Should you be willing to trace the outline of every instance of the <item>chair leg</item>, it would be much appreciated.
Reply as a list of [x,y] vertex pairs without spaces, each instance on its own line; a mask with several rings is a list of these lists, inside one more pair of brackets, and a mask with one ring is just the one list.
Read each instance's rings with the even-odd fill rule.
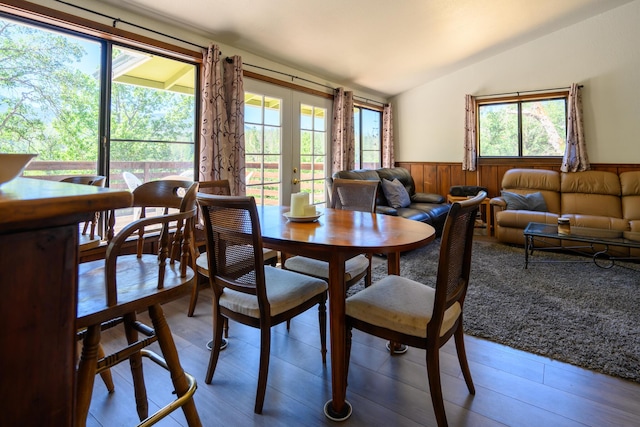
[[213,323],[213,339],[211,352],[207,372],[205,378],[205,383],[210,385],[214,373],[216,368],[222,342],[223,329],[223,325],[228,319],[219,314],[214,306]]
[[446,427],[447,425],[446,415],[443,400],[443,396],[441,386],[439,359],[439,349],[437,345],[427,347],[426,356],[426,360],[428,377],[430,393],[438,427]]
[[[134,387],[134,392],[137,412],[140,420],[142,421],[148,417],[148,404],[146,388],[144,380],[142,356],[140,352],[136,352],[129,357],[129,361]],[[138,341],[138,331],[132,326],[136,320],[135,312],[124,315],[124,323],[125,333],[128,344],[132,344]]]
[[84,339],[78,366],[77,374],[76,395],[76,410],[75,417],[77,426],[85,426],[91,401],[97,366],[98,354],[98,349],[100,341],[101,327],[99,324],[88,327]]
[[326,344],[327,328],[326,300],[327,299],[323,299],[318,305],[318,312],[320,332],[321,344],[321,348],[322,360],[323,364],[326,364],[326,360],[327,348]]
[[[102,372],[101,371],[100,375],[109,393],[112,393],[115,389],[111,372],[111,370],[106,370]],[[102,346],[100,344],[98,347],[98,359],[101,359],[105,357],[105,354]]]
[[262,413],[263,405],[265,397],[266,391],[270,353],[270,333],[271,331],[270,326],[271,325],[260,327],[260,352],[259,373],[254,411],[257,415]]
[[465,347],[464,340],[464,333],[461,323],[454,334],[454,337],[458,358],[462,372],[470,394],[475,395],[475,389],[467,360]]
[[345,380],[345,384],[348,384],[348,372],[350,363],[350,359],[352,343],[352,326],[349,324],[347,324],[346,337],[346,357]]
[[199,291],[199,281],[200,275],[198,275],[198,277],[194,282],[192,290],[191,297],[190,301],[187,315],[189,316],[187,317],[193,317],[195,309],[197,302]]
[[364,284],[365,288],[370,286],[372,283],[372,278],[371,280],[372,272],[372,254],[367,254],[366,257],[368,258],[369,262],[366,275],[364,279]]
[[[174,340],[161,308],[160,303],[149,307],[149,314],[157,337],[160,348],[170,372],[173,385],[177,396],[180,397],[186,394],[189,388],[189,384],[184,371],[180,363]],[[189,426],[201,426],[201,422],[193,398],[191,398],[182,405],[182,409]]]

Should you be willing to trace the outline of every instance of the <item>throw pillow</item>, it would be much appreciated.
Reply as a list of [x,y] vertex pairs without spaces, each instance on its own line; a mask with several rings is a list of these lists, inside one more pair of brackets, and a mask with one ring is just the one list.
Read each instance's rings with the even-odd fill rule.
[[394,208],[401,208],[408,207],[411,202],[410,197],[406,189],[402,183],[396,178],[391,181],[384,179],[382,181],[382,186],[383,192],[390,206]]
[[510,192],[502,191],[502,196],[507,204],[507,209],[512,210],[519,210],[540,211],[545,212],[548,210],[542,193],[538,192],[527,194],[519,194]]

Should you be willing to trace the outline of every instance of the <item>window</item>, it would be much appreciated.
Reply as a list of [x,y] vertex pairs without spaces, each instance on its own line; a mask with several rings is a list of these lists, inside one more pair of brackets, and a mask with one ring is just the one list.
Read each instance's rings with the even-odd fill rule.
[[281,187],[281,177],[279,172],[281,168],[282,114],[283,99],[245,91],[245,144],[246,194],[256,198],[256,203],[263,205],[275,205],[279,203]]
[[356,168],[365,169],[376,169],[381,167],[381,148],[382,144],[381,140],[382,112],[362,107],[356,106],[354,110],[355,157],[355,164]]
[[479,157],[549,157],[562,156],[565,150],[566,142],[567,114],[567,102],[568,92],[552,93],[501,98],[483,99],[477,101],[478,116],[478,147]]
[[246,194],[256,197],[256,204],[268,205],[289,204],[291,193],[306,192],[310,194],[310,203],[319,205],[326,203],[326,187],[325,183],[329,160],[327,154],[330,133],[331,101],[328,97],[323,97],[247,77],[244,81],[245,97],[245,163],[247,178]]
[[[0,15],[0,55],[3,59],[0,69],[0,152],[35,152],[39,155],[27,168],[25,175],[43,179],[58,180],[70,175],[105,175],[111,188],[131,188],[131,181],[143,182],[173,175],[194,179],[198,65],[96,37],[26,20],[16,20]],[[117,210],[117,230],[133,219],[132,209]],[[132,179],[125,180],[125,173],[134,175]]]

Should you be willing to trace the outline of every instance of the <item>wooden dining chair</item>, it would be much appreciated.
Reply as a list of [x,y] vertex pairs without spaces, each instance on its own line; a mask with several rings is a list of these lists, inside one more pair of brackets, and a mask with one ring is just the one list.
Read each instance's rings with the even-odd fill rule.
[[[370,212],[375,212],[377,194],[379,182],[370,180],[337,179],[333,180],[330,202],[331,208],[355,211]],[[285,254],[282,261],[283,268],[322,279],[328,282],[329,274],[329,266],[328,262],[300,256],[289,257]],[[359,282],[363,277],[365,281],[365,287],[371,284],[371,254],[367,255],[359,255],[348,260],[345,264],[345,283],[348,288]]]
[[[76,425],[85,425],[91,400],[95,375],[129,359],[132,372],[137,411],[142,425],[151,425],[181,406],[189,426],[201,426],[193,398],[196,387],[196,380],[182,369],[171,332],[164,316],[161,305],[178,298],[188,292],[196,274],[189,266],[189,257],[191,233],[187,231],[196,215],[196,201],[197,183],[181,181],[153,181],[141,185],[133,191],[133,205],[141,208],[142,217],[125,226],[108,244],[105,259],[79,264],[77,313],[76,326],[81,331],[82,349],[77,371],[76,398]],[[176,399],[149,417],[147,397],[142,368],[143,356],[170,371]],[[120,349],[105,357],[98,356],[101,331],[123,323],[127,340]],[[123,248],[131,238],[137,238],[138,244],[135,253],[129,254]],[[146,325],[137,319],[137,314],[147,310],[153,326]],[[159,345],[163,357],[145,348],[156,341]],[[147,207],[156,207],[160,213],[154,216],[146,217]],[[158,250],[153,254],[145,253],[144,249],[151,246]]]
[[[195,225],[194,235],[195,249],[195,268],[199,275],[199,278],[208,279],[209,273],[206,252],[199,250],[206,245],[206,238],[204,230],[204,225],[199,219]],[[231,196],[230,183],[226,178],[222,180],[202,181],[199,182],[199,193],[227,196]],[[200,280],[197,280],[193,288],[188,310],[188,317],[193,317],[200,288]],[[265,264],[275,266],[278,260],[278,255],[277,251],[267,248],[263,248],[263,255]],[[225,325],[225,338],[228,338],[228,322]],[[226,340],[222,345],[226,347]]]
[[440,379],[439,350],[453,335],[463,376],[470,393],[476,394],[466,357],[463,326],[463,308],[470,275],[474,225],[479,206],[486,196],[484,191],[473,198],[454,203],[449,211],[443,230],[435,288],[400,276],[389,275],[350,297],[346,301],[347,351],[347,368],[350,356],[352,328],[386,339],[426,350],[426,362],[430,392],[438,426],[442,427],[447,425]]
[[[95,212],[94,216],[89,221],[85,221],[79,236],[79,250],[82,251],[88,250],[99,246],[103,236],[96,234],[97,225],[100,217],[100,212]],[[72,176],[62,179],[61,182],[63,182],[101,187],[105,186],[106,177],[99,175],[87,175],[85,176]]]
[[209,271],[209,281],[213,291],[213,343],[205,383],[210,384],[217,365],[222,340],[224,317],[260,329],[260,354],[259,373],[254,412],[261,414],[265,397],[270,353],[271,327],[287,320],[317,305],[319,316],[322,362],[326,363],[326,313],[327,285],[325,281],[278,268],[264,265],[262,235],[254,197],[221,196],[198,194],[198,201],[205,225]]

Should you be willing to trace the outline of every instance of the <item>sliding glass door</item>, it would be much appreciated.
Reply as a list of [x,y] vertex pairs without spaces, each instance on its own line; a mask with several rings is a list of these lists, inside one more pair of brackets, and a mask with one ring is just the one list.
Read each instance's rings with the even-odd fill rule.
[[[111,188],[133,188],[137,183],[174,176],[195,179],[196,102],[198,65],[46,25],[0,15],[0,142],[0,152],[35,152],[39,155],[29,166],[24,175],[49,180],[58,180],[71,175],[105,175]],[[118,227],[131,220],[131,211],[118,211]]]

